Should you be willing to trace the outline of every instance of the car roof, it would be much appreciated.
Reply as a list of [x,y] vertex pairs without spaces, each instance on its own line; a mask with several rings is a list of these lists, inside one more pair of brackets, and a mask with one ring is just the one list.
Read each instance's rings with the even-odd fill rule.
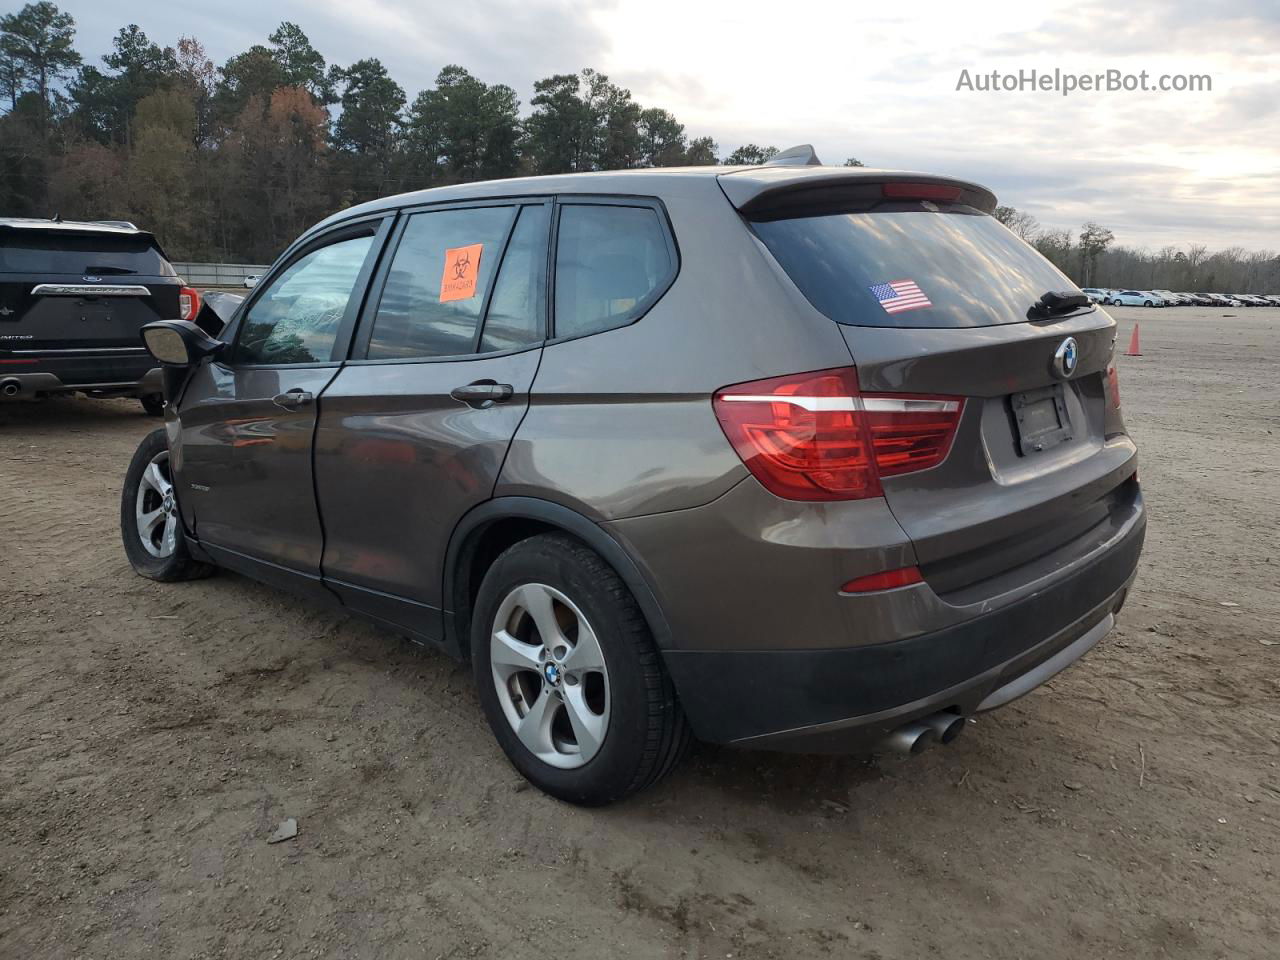
[[109,236],[120,236],[137,237],[146,240],[159,255],[168,262],[169,257],[152,232],[140,229],[133,223],[126,221],[66,221],[59,219],[0,217],[0,233],[6,231],[39,233],[44,235]]
[[692,182],[718,182],[731,202],[741,211],[784,193],[823,189],[845,184],[896,182],[917,182],[959,187],[967,193],[970,202],[989,213],[995,208],[995,196],[989,189],[974,183],[938,175],[860,167],[772,165],[727,166],[717,165],[634,169],[535,176],[457,184],[384,197],[337,212],[307,231],[306,235],[348,219],[413,206],[473,199],[490,199],[557,194],[648,195],[660,197]]
[[129,221],[75,221],[58,219],[40,218],[0,217],[0,229],[8,229],[47,233],[64,233],[130,236],[137,236],[155,239],[151,233],[140,229]]

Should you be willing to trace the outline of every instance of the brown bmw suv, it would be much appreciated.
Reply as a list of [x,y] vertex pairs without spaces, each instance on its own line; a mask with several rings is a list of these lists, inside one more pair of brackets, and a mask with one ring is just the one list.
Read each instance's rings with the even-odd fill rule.
[[522,774],[555,797],[603,804],[651,783],[670,769],[691,737],[746,747],[800,751],[915,750],[956,737],[969,717],[1013,700],[1068,666],[1108,633],[1133,581],[1146,525],[1133,445],[1121,420],[1112,319],[1043,258],[992,218],[996,198],[984,187],[936,175],[777,165],[571,175],[462,185],[388,198],[338,213],[307,232],[278,261],[214,338],[188,322],[156,322],[143,335],[166,371],[167,423],[137,450],[120,507],[125,548],[137,572],[160,580],[185,580],[224,566],[366,617],[472,663],[481,702],[500,746]]

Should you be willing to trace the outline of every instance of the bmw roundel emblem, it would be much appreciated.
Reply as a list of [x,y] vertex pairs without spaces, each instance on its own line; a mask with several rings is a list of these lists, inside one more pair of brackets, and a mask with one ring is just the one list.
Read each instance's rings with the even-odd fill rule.
[[1073,375],[1077,367],[1079,350],[1077,342],[1074,338],[1068,336],[1059,346],[1054,354],[1053,365],[1054,373],[1058,376],[1065,379]]
[[548,683],[553,686],[559,685],[560,677],[560,671],[558,667],[555,663],[547,663],[544,667],[544,675]]

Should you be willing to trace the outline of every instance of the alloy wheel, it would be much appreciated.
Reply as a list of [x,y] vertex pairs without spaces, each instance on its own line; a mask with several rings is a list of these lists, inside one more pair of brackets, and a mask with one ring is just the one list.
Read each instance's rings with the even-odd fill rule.
[[164,559],[173,555],[176,545],[178,514],[169,463],[169,453],[166,449],[153,457],[143,472],[137,489],[135,513],[137,534],[144,548],[153,558]]
[[600,751],[609,723],[611,699],[606,661],[596,634],[580,609],[562,592],[545,584],[529,583],[513,588],[500,604],[490,633],[490,668],[502,711],[521,743],[537,758],[554,767],[572,769],[585,765]]

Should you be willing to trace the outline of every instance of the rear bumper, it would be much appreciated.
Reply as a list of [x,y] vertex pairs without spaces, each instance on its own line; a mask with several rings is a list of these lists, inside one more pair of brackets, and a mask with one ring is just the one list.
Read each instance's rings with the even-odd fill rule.
[[144,359],[130,357],[126,359],[62,361],[56,364],[40,363],[42,370],[32,371],[19,366],[0,366],[0,401],[32,399],[40,395],[81,391],[103,391],[140,396],[163,393],[162,370],[153,366],[154,361],[148,356]]
[[665,651],[665,660],[695,733],[706,741],[763,749],[815,752],[854,752],[875,745],[902,724],[941,710],[956,710],[965,716],[1002,705],[1033,689],[1079,658],[1108,632],[1133,583],[1145,533],[1145,514],[1140,509],[1109,549],[1046,588],[984,616],[905,640],[861,646],[802,650]]

